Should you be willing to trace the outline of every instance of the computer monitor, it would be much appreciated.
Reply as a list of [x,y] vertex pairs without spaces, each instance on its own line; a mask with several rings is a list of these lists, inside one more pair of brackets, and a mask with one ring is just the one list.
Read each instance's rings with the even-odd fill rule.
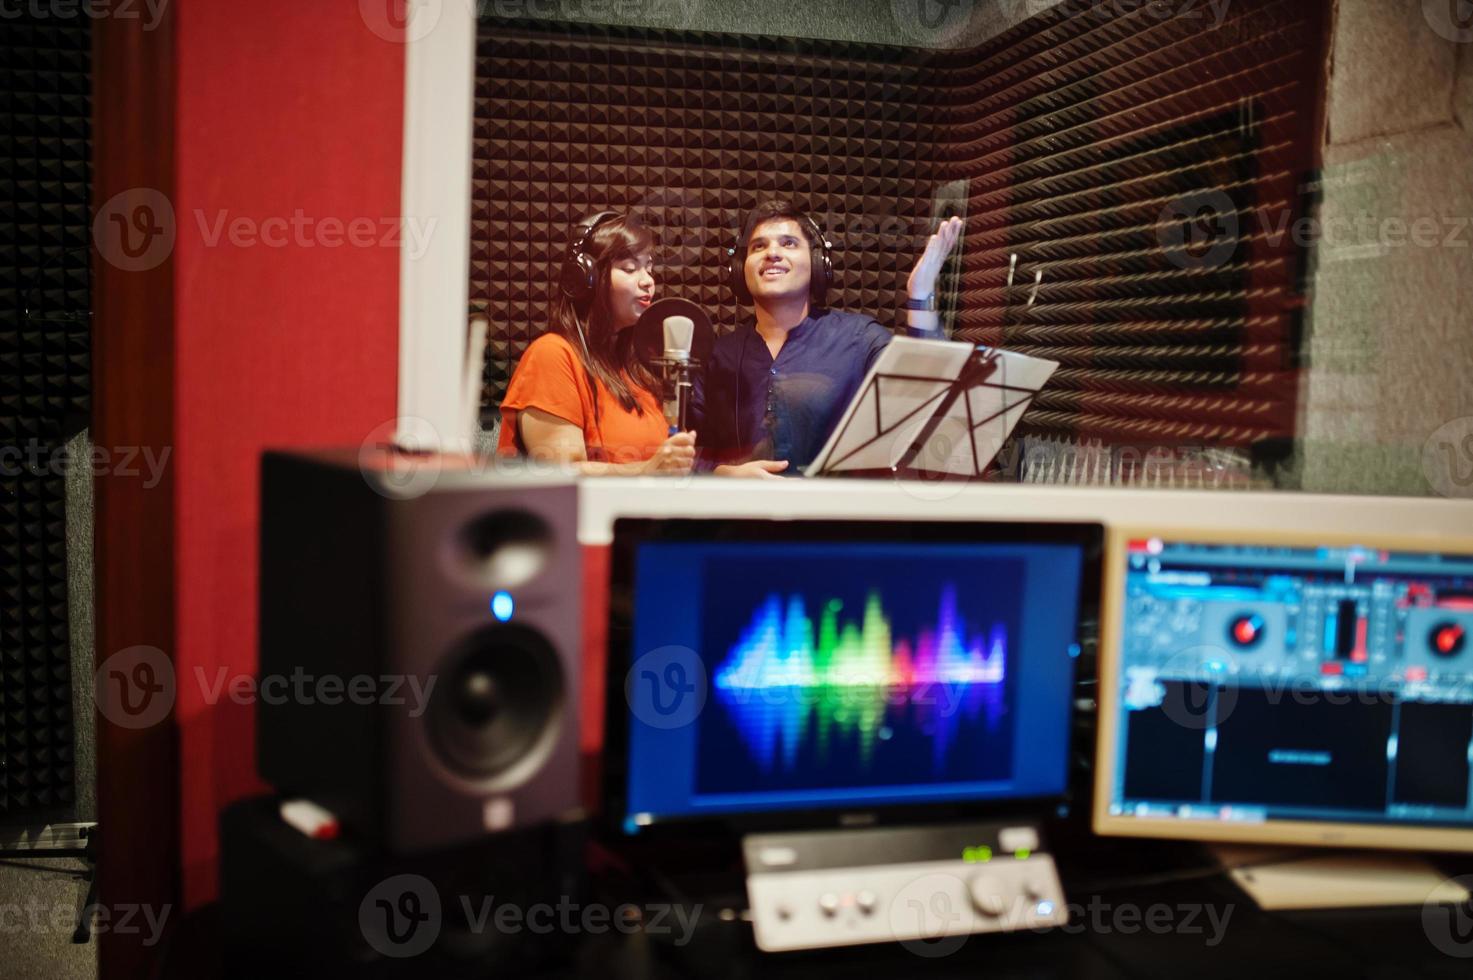
[[1094,827],[1101,834],[1232,842],[1473,851],[1473,542],[1360,536],[1354,541],[1282,535],[1114,528],[1108,537],[1100,657],[1099,726]]
[[605,757],[606,804],[615,832],[629,836],[846,825],[962,816],[1041,803],[1053,808],[1066,795],[1073,687],[1082,604],[1098,604],[1099,525],[702,519],[665,521],[621,520],[614,525],[608,723]]

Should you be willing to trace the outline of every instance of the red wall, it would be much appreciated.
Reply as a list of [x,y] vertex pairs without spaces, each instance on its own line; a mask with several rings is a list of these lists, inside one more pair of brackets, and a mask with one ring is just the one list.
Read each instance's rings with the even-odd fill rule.
[[284,247],[207,240],[222,215],[251,221],[370,218],[378,241],[383,221],[400,215],[404,48],[372,33],[358,16],[358,4],[272,0],[249,6],[208,3],[182,4],[177,19],[176,352],[177,522],[176,527],[178,720],[181,727],[181,866],[185,906],[212,899],[216,891],[216,816],[223,803],[262,787],[254,777],[254,713],[224,697],[209,705],[195,670],[214,682],[220,667],[250,676],[256,665],[257,459],[264,446],[360,444],[373,428],[394,417],[397,402],[398,248],[339,244],[307,232]]
[[583,551],[582,603],[583,629],[583,647],[580,701],[580,750],[587,755],[602,752],[606,699],[606,681],[609,587],[612,555],[610,546],[584,546]]
[[582,602],[583,634],[580,687],[579,743],[582,766],[580,785],[585,807],[592,813],[600,812],[602,799],[602,759],[607,690],[607,649],[612,551],[608,545],[583,546]]
[[[173,716],[146,740],[99,717],[100,824],[122,828],[154,824],[148,847],[129,854],[141,834],[104,847],[104,881],[117,881],[111,901],[123,901],[138,876],[151,876],[150,900],[177,900],[186,911],[217,896],[217,817],[224,803],[262,788],[254,774],[253,708],[211,694],[217,678],[255,674],[259,455],[263,447],[356,445],[396,413],[398,345],[398,237],[382,245],[385,225],[400,215],[404,50],[365,25],[358,2],[264,1],[249,5],[200,2],[170,5],[168,16],[145,32],[142,19],[102,18],[94,38],[95,207],[125,187],[156,187],[173,203],[177,238],[168,263],[149,273],[123,272],[96,257],[95,434],[100,444],[169,445],[169,477],[151,499],[106,478],[98,483],[98,660],[131,642],[158,645],[172,658],[178,692]],[[102,950],[104,976],[136,975],[132,955],[115,942]],[[371,244],[353,243],[320,222],[371,221]],[[123,630],[134,610],[157,607],[152,624]],[[262,233],[287,235],[281,248],[264,243]]]

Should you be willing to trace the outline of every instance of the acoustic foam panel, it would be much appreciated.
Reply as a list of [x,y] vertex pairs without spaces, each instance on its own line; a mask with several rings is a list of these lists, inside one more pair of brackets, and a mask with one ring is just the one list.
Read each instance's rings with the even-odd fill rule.
[[71,433],[85,425],[89,407],[89,34],[87,18],[8,19],[0,39],[0,246],[0,445],[6,452],[0,463],[0,822],[15,823],[68,812],[75,798],[65,524],[65,486],[57,451]]

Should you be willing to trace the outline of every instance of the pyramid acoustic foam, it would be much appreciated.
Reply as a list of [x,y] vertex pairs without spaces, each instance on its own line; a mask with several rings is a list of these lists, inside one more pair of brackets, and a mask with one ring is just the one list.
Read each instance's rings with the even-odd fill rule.
[[69,812],[74,800],[71,664],[68,622],[64,479],[58,448],[86,422],[89,410],[90,367],[89,220],[89,34],[87,17],[7,18],[0,32],[0,451],[0,728],[0,823],[27,822]]

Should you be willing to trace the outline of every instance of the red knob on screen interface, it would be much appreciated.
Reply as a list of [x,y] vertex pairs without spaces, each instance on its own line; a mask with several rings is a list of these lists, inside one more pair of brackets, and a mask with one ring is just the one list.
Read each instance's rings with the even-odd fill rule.
[[1462,625],[1455,623],[1443,623],[1434,626],[1429,636],[1429,645],[1434,653],[1441,657],[1452,657],[1461,653],[1467,642],[1467,631]]
[[1262,637],[1265,624],[1263,618],[1257,614],[1246,614],[1234,618],[1229,626],[1229,635],[1234,644],[1240,647],[1250,647],[1256,644]]

